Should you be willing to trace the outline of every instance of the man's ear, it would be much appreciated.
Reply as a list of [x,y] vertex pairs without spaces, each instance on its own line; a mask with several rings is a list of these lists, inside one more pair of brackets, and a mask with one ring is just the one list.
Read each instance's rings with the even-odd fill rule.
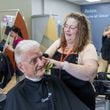
[[20,71],[24,73],[24,71],[22,63],[18,63],[17,66]]

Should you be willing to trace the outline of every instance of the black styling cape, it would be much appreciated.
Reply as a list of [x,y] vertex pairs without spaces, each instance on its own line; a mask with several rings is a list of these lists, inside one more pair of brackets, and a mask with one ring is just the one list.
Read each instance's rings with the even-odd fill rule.
[[43,79],[37,82],[34,82],[27,79],[25,79],[22,81],[10,91],[7,95],[6,103],[5,108],[5,110],[89,110],[76,96],[71,93],[67,87],[59,80],[50,76],[45,76]]

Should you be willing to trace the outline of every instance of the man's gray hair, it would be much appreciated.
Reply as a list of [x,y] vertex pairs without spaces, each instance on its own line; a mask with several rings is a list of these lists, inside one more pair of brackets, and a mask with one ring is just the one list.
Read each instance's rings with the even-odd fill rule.
[[19,42],[16,47],[14,51],[14,54],[16,63],[18,63],[22,61],[22,56],[24,52],[25,54],[25,52],[34,48],[36,49],[40,47],[40,45],[37,41],[31,40],[23,40]]

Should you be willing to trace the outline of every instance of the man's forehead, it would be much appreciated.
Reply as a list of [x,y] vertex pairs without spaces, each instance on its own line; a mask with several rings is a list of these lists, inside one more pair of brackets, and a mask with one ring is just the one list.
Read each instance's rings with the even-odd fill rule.
[[33,50],[32,48],[32,50],[25,52],[24,51],[24,55],[28,57],[35,56],[41,56],[42,55],[42,51],[41,53],[40,49],[35,49]]

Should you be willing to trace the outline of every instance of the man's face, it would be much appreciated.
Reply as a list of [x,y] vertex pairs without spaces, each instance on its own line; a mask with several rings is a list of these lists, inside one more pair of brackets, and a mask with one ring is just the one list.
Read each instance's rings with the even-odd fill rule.
[[25,56],[23,58],[25,59],[21,62],[20,67],[18,64],[18,68],[27,76],[31,78],[40,77],[42,77],[44,74],[44,64],[45,66],[43,59],[42,58],[42,54],[40,50],[38,49],[32,49],[29,51],[25,52],[23,56]]

